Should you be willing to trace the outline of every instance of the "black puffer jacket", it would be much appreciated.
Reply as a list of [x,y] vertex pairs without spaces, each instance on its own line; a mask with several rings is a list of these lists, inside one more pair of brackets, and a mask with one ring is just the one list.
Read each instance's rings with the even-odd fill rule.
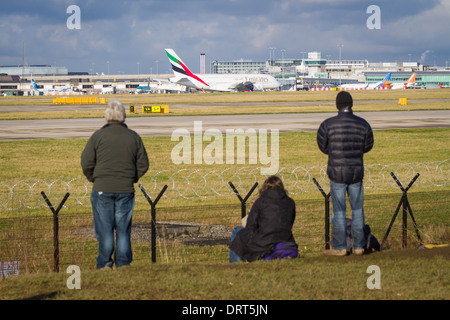
[[272,188],[263,192],[261,196],[254,203],[248,216],[246,227],[238,232],[235,238],[229,247],[243,259],[249,261],[254,261],[260,259],[261,255],[269,251],[275,243],[286,241],[291,242],[295,242],[294,238],[291,231],[295,218],[295,203],[281,188]]
[[320,125],[317,135],[317,143],[320,150],[324,153],[329,155],[328,162],[327,174],[330,180],[339,183],[350,184],[363,181],[364,171],[363,154],[371,150],[374,143],[373,131],[367,121],[353,114],[351,108],[344,108],[339,111],[337,116],[327,119]]

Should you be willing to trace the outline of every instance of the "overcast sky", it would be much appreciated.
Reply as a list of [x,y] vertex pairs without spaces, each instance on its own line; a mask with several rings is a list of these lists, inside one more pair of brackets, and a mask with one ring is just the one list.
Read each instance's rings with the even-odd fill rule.
[[[275,58],[302,58],[303,52],[320,51],[323,58],[339,59],[338,44],[342,44],[342,59],[367,59],[372,62],[387,61],[418,61],[427,65],[450,65],[450,0],[389,0],[385,1],[353,0],[141,0],[128,1],[110,0],[17,0],[13,1],[2,1],[0,8],[0,65],[17,65],[22,63],[22,49],[25,42],[25,56],[27,64],[48,64],[67,67],[71,71],[82,71],[107,74],[109,64],[110,74],[125,73],[156,73],[170,73],[170,64],[165,55],[164,48],[173,48],[189,67],[195,72],[199,72],[199,54],[206,53],[207,71],[212,60],[234,60],[238,59],[267,60],[271,55],[270,47],[274,48]],[[66,11],[71,4],[80,7],[80,29],[68,29],[67,21],[73,14]],[[377,5],[380,9],[379,29],[368,29],[367,22],[375,23],[373,12],[366,13],[370,5]]]

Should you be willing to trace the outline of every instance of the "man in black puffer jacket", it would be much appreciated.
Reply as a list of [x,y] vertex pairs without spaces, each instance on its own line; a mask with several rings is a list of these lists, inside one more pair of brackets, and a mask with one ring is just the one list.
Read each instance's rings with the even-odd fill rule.
[[373,132],[367,121],[353,114],[352,108],[353,102],[351,95],[347,92],[343,91],[336,96],[336,105],[339,111],[337,116],[325,120],[320,126],[317,133],[317,143],[320,150],[328,156],[327,174],[330,180],[330,190],[333,208],[332,227],[333,238],[332,243],[332,250],[327,250],[325,254],[338,255],[347,255],[347,246],[345,233],[346,205],[345,201],[347,192],[352,210],[352,233],[354,241],[354,251],[357,255],[364,253],[365,241],[363,229],[364,225],[363,196],[363,183],[364,171],[363,154],[371,150],[374,143]]

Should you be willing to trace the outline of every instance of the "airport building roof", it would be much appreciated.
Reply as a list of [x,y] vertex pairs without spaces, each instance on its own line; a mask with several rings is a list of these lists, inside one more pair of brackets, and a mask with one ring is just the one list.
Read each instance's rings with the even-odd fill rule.
[[65,67],[53,67],[49,65],[35,65],[25,66],[19,65],[17,66],[0,66],[0,73],[5,73],[9,75],[28,76],[32,74],[35,75],[67,75],[69,70]]

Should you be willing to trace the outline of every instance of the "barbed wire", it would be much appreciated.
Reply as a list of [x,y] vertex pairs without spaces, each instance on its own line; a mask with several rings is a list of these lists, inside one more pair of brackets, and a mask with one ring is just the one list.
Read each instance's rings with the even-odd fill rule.
[[[199,198],[206,199],[216,197],[233,197],[234,193],[228,185],[229,180],[245,194],[255,182],[262,183],[266,177],[260,174],[261,167],[235,166],[221,170],[183,168],[178,170],[151,170],[140,181],[150,195],[159,193],[164,185],[169,185],[163,197],[170,199],[192,199]],[[85,206],[90,204],[91,185],[83,176],[76,177],[14,180],[0,181],[0,210],[7,211],[25,209],[35,209],[47,206],[40,193],[42,190],[55,203],[59,203],[67,192],[71,194],[64,207]],[[366,190],[380,190],[399,189],[397,185],[390,175],[392,171],[404,185],[418,172],[420,177],[414,185],[415,189],[450,186],[450,158],[442,161],[409,163],[377,164],[365,165],[365,171],[364,186]],[[329,182],[326,172],[327,164],[322,165],[296,166],[288,166],[280,168],[277,174],[283,181],[290,195],[299,195],[318,191],[312,179],[315,178],[322,187],[327,187]],[[135,201],[146,201],[138,196]]]

